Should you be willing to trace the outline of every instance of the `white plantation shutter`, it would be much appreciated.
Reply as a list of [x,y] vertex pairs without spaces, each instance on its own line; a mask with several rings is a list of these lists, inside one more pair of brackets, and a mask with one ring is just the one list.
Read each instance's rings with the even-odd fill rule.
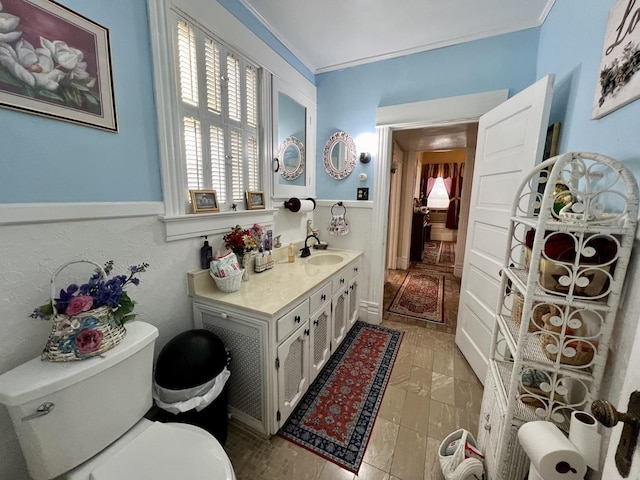
[[194,106],[198,106],[198,87],[195,32],[192,27],[185,22],[178,21],[178,54],[180,89],[181,97],[182,101]]
[[224,147],[224,133],[223,129],[215,126],[211,126],[210,131],[210,157],[211,167],[212,189],[217,191],[219,202],[223,199],[226,199],[226,171]]
[[240,73],[239,60],[231,52],[227,56],[227,80],[228,114],[230,119],[237,121],[241,121],[241,111],[242,97],[241,99]]
[[257,127],[258,119],[258,106],[257,102],[258,92],[258,77],[257,70],[252,66],[246,66],[246,122],[249,127]]
[[184,118],[184,130],[185,158],[186,164],[188,189],[204,189],[203,170],[203,163],[200,124],[195,118]]
[[229,206],[233,203],[242,208],[246,190],[262,190],[259,156],[260,82],[260,72],[259,68],[218,41],[211,35],[181,17],[177,22],[177,43],[176,47],[180,100],[179,108],[183,119],[182,130],[186,189],[216,189],[219,204]]
[[248,190],[260,190],[259,183],[258,158],[258,139],[254,136],[250,136],[247,141],[247,155],[248,163],[247,161],[248,171]]
[[211,39],[205,40],[205,60],[208,108],[213,113],[221,114],[222,107],[221,90],[221,77],[220,50],[217,44]]
[[231,166],[232,186],[232,198],[234,202],[241,202],[243,198],[244,189],[242,188],[243,182],[242,141],[242,137],[240,132],[236,131],[231,131],[231,157],[229,160]]

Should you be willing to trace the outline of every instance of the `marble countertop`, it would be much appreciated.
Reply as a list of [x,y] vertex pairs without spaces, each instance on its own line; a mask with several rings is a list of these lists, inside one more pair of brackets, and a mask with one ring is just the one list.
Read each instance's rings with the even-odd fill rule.
[[[210,303],[212,301],[218,306],[232,307],[254,315],[274,317],[284,313],[298,301],[303,299],[312,291],[351,262],[363,254],[359,251],[334,249],[328,249],[321,251],[313,250],[311,257],[303,258],[296,256],[295,262],[289,263],[285,260],[276,262],[274,268],[261,273],[251,273],[248,281],[243,281],[240,290],[232,293],[224,293],[217,288],[208,270],[198,270],[187,273],[189,295],[194,299]],[[341,262],[330,265],[316,265],[309,263],[309,259],[331,254],[338,254],[344,258]]]

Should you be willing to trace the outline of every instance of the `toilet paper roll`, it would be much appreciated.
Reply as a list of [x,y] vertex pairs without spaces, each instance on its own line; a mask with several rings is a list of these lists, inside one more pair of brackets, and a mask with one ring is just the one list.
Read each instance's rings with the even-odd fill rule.
[[518,432],[518,439],[523,449],[528,456],[539,477],[548,480],[582,480],[587,470],[586,464],[581,454],[577,449],[553,423],[544,421],[531,421],[521,426]]
[[305,212],[314,211],[316,204],[314,200],[310,198],[303,200],[293,197],[286,201],[284,206],[290,210],[290,211],[295,213],[300,212]]
[[598,426],[595,418],[587,412],[579,411],[573,411],[571,416],[570,427],[569,440],[574,444],[585,460],[587,466],[599,472],[599,464],[601,444],[601,436],[598,432]]

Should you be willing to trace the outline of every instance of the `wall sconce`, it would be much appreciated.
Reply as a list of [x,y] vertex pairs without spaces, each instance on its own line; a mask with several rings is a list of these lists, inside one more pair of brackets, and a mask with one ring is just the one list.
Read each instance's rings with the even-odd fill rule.
[[361,163],[369,163],[371,160],[371,154],[367,152],[361,152],[360,155],[359,159]]

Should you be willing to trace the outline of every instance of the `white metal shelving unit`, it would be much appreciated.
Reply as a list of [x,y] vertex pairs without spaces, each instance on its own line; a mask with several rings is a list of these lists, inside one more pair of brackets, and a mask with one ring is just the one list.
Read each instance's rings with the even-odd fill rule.
[[528,472],[528,461],[517,440],[517,429],[526,421],[549,420],[567,433],[572,410],[586,410],[598,394],[607,358],[609,344],[635,234],[638,211],[638,188],[634,177],[623,164],[601,154],[572,152],[554,157],[536,167],[521,185],[513,206],[508,232],[510,243],[503,266],[501,285],[481,413],[478,441],[485,453],[488,478],[492,480],[522,480]]

